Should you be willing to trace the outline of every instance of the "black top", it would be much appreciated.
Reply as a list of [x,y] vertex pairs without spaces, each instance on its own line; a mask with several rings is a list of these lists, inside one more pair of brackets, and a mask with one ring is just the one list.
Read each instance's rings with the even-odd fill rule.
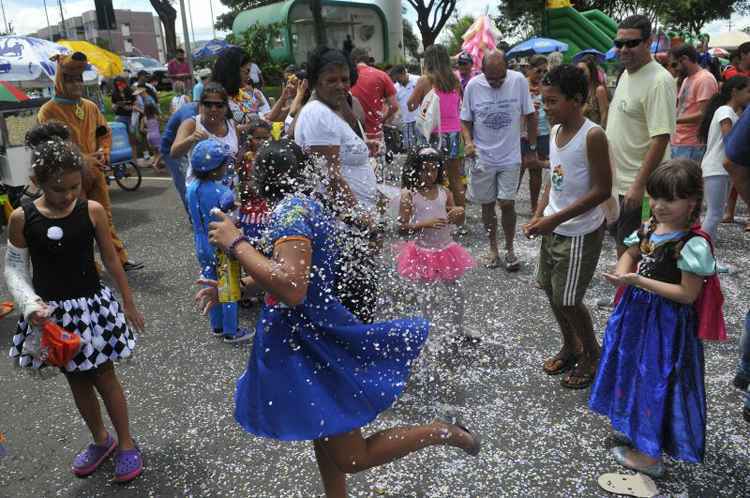
[[62,219],[50,219],[41,214],[32,201],[23,205],[25,220],[23,231],[30,254],[33,270],[33,286],[37,294],[45,301],[59,301],[84,297],[91,297],[99,291],[101,284],[94,260],[94,243],[95,231],[88,212],[88,202],[79,199],[71,213]]
[[124,108],[124,105],[133,104],[135,100],[132,90],[126,87],[121,91],[115,89],[112,93],[111,99],[113,107],[114,113],[118,116],[130,117],[132,110],[128,110]]
[[671,240],[663,242],[657,245],[653,244],[650,240],[650,234],[641,230],[638,234],[640,242],[639,246],[641,254],[641,259],[638,270],[639,274],[645,277],[672,284],[680,284],[683,272],[677,266],[681,250],[684,246],[695,234],[688,232],[685,236]]

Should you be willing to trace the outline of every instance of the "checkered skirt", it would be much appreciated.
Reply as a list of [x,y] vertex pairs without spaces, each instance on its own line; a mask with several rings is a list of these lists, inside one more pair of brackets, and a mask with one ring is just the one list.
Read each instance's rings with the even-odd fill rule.
[[[108,287],[103,286],[94,296],[60,301],[48,301],[47,303],[51,311],[50,317],[60,326],[81,337],[81,350],[63,369],[68,372],[85,371],[95,368],[108,361],[128,358],[134,349],[136,338],[127,325],[119,303]],[[13,337],[10,358],[18,358],[18,362],[21,367],[29,367],[37,369],[45,365],[41,360],[24,353],[23,345],[31,331],[29,323],[22,318],[19,322],[16,333]]]

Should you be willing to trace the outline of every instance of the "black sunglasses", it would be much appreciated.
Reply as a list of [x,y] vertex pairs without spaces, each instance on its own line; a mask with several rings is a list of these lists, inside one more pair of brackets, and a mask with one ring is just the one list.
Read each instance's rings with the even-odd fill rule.
[[226,105],[225,102],[210,101],[204,100],[205,101],[201,101],[201,104],[209,108],[222,108]]
[[634,48],[641,44],[645,39],[641,38],[636,39],[622,40],[616,39],[613,41],[614,45],[617,49],[621,49],[624,47],[630,48]]

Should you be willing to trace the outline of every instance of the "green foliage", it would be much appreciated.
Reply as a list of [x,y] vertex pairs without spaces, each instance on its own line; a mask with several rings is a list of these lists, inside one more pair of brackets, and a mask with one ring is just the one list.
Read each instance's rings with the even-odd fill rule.
[[222,4],[230,8],[229,12],[220,15],[216,17],[215,28],[224,31],[231,31],[234,20],[237,15],[243,11],[249,9],[278,1],[279,0],[220,0]]
[[443,36],[442,42],[446,47],[450,55],[454,55],[460,51],[464,40],[462,37],[464,34],[474,22],[476,18],[466,15],[468,16],[457,17],[449,24],[448,24]]
[[418,38],[414,32],[412,28],[411,23],[405,18],[402,19],[403,29],[403,42],[405,47],[408,54],[415,58],[419,58],[419,47],[420,43]]
[[694,35],[699,34],[704,25],[714,20],[718,19],[729,18],[739,5],[746,2],[739,2],[735,0],[672,0],[669,2],[665,2],[661,8],[660,18],[669,29],[684,31]]
[[284,65],[276,62],[272,60],[270,52],[275,39],[282,35],[283,31],[286,27],[286,23],[274,23],[266,25],[262,25],[257,22],[238,37],[231,34],[226,38],[228,42],[239,46],[248,53],[252,61],[260,67],[265,80],[270,83],[280,83],[283,76]]

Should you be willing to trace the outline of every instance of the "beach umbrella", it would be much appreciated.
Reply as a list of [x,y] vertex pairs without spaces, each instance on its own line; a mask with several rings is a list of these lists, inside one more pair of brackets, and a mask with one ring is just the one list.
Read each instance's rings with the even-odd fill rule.
[[581,59],[587,55],[591,55],[595,57],[597,62],[601,63],[605,61],[605,53],[595,49],[592,48],[588,49],[582,50],[575,54],[572,61],[576,65]]
[[89,63],[94,66],[101,76],[108,78],[112,78],[122,73],[124,68],[122,58],[118,55],[86,41],[72,40],[61,40],[57,43],[75,52],[81,52],[85,54]]
[[29,97],[21,90],[15,86],[10,83],[4,81],[0,81],[0,102],[11,102],[15,103],[24,101],[29,100]]
[[[50,88],[54,81],[56,69],[56,63],[50,59],[56,55],[72,53],[70,49],[59,44],[42,39],[26,36],[7,35],[9,36],[0,36],[0,79],[12,82],[17,86],[35,88]],[[90,64],[83,74],[84,82],[97,81],[97,73]]]
[[740,31],[720,33],[716,35],[712,35],[709,41],[709,47],[713,48],[718,47],[728,50],[735,50],[743,43],[750,41],[750,34]]
[[613,47],[605,53],[605,60],[608,61],[612,61],[618,59],[619,52],[618,51],[615,47]]
[[205,59],[219,55],[223,50],[234,46],[223,40],[215,39],[206,43],[206,44],[192,52],[193,58],[196,60]]
[[568,50],[568,44],[552,39],[535,37],[516,45],[508,51],[507,55],[510,57],[523,57],[538,54],[545,54],[553,52],[564,52]]

